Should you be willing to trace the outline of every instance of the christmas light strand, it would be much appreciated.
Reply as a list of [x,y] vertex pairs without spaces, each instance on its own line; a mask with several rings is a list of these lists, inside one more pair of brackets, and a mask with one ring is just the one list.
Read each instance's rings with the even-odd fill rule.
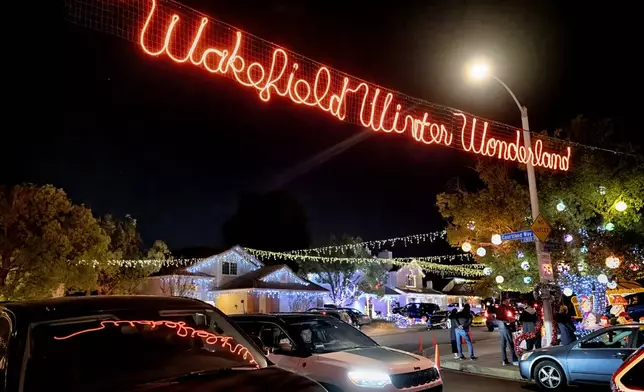
[[436,240],[445,238],[446,231],[441,231],[419,234],[410,235],[401,237],[395,237],[387,239],[366,241],[350,244],[332,245],[314,248],[294,250],[285,253],[301,255],[308,255],[313,254],[320,255],[332,252],[341,252],[343,253],[351,249],[364,249],[371,252],[376,249],[381,249],[385,247],[393,247],[401,243],[405,246],[412,244],[418,244],[426,242],[432,242]]

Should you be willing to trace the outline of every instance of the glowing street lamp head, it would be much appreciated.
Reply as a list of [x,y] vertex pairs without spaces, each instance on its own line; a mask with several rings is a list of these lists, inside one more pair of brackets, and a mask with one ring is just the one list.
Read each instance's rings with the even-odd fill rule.
[[471,64],[468,68],[468,75],[470,79],[476,81],[480,81],[486,79],[490,74],[490,66],[483,62],[477,62]]

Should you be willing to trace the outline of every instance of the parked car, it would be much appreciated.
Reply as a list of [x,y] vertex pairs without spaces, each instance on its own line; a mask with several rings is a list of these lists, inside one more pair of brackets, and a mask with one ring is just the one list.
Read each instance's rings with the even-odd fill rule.
[[307,312],[312,313],[319,313],[323,315],[328,315],[344,322],[357,328],[359,328],[359,324],[357,322],[357,318],[355,321],[350,313],[342,309],[325,307],[323,308],[312,308],[307,310]]
[[409,392],[442,392],[442,380],[439,372],[430,359],[402,351],[381,346],[360,331],[345,324],[332,317],[311,313],[298,313],[286,314],[280,313],[271,315],[259,314],[235,315],[231,317],[247,334],[258,337],[271,353],[268,357],[279,366],[299,372],[319,382],[330,392],[363,392],[369,390],[391,392],[403,389]]
[[448,317],[449,313],[446,311],[437,311],[432,314],[429,318],[427,325],[427,329],[445,329],[450,328],[451,321]]
[[277,390],[302,390],[320,392],[325,391],[320,385],[308,378],[277,367],[269,361],[259,348],[219,310],[201,301],[186,298],[143,296],[92,296],[88,297],[72,297],[22,302],[7,302],[0,304],[0,383],[2,391],[127,391],[131,390],[162,391],[188,390],[198,392],[230,389],[231,384],[242,391],[264,391],[267,383]]
[[644,390],[644,344],[639,347],[640,348],[625,360],[617,371],[613,375],[611,379],[611,392],[623,392],[640,391]]
[[637,293],[625,297],[628,303],[625,308],[625,310],[634,321],[639,321],[644,315],[644,293]]
[[480,313],[476,314],[477,313],[472,312],[473,317],[472,326],[475,327],[486,327],[487,325],[487,318],[484,313]]
[[526,352],[521,356],[519,365],[522,378],[534,380],[541,389],[559,390],[567,385],[584,384],[600,384],[608,386],[613,375],[622,364],[624,360],[634,352],[638,346],[644,344],[644,332],[640,324],[626,324],[613,326],[601,329],[590,334],[573,343],[563,346],[553,346]]
[[395,308],[391,311],[395,314],[401,314],[401,315],[409,318],[420,319],[424,317],[427,319],[435,312],[440,310],[440,307],[438,305],[431,303],[411,303],[401,307]]
[[352,308],[343,307],[338,309],[343,310],[349,314],[354,322],[358,327],[362,327],[363,325],[367,325],[371,323],[371,318],[363,313],[356,309]]

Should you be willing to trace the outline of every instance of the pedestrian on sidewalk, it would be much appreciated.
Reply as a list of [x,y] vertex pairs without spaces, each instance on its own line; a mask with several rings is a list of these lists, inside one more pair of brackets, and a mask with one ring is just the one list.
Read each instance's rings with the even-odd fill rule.
[[532,303],[529,303],[523,310],[520,315],[519,321],[522,326],[522,333],[535,333],[535,338],[526,339],[526,343],[527,351],[531,351],[535,348],[541,348],[541,340],[540,331],[537,330],[538,319],[537,312]]
[[[496,310],[496,317],[493,324],[498,328],[501,340],[502,361],[502,365],[506,366],[511,364],[517,366],[518,366],[518,358],[516,353],[513,339],[510,331],[509,324],[512,320],[513,316],[510,306],[509,298],[505,298],[500,306]],[[510,349],[512,361],[510,364],[507,355],[506,349]]]
[[462,310],[456,314],[456,318],[457,326],[455,332],[455,334],[459,359],[462,360],[466,359],[462,352],[462,343],[463,339],[467,343],[470,360],[475,360],[478,358],[474,356],[474,351],[472,342],[469,333],[471,324],[473,319],[469,304],[465,304]]
[[457,322],[456,317],[458,310],[453,308],[448,317],[449,322],[450,332],[451,349],[454,356],[457,360],[459,357],[458,350],[457,346],[456,337]]
[[556,315],[556,320],[557,324],[561,337],[561,345],[567,345],[577,340],[575,334],[576,329],[569,314],[567,305],[561,305],[559,311]]

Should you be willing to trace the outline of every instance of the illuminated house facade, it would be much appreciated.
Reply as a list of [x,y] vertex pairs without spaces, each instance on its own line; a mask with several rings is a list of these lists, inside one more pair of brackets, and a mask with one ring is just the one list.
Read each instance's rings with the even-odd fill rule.
[[186,296],[196,298],[212,304],[227,314],[303,311],[312,307],[321,306],[326,289],[312,282],[298,276],[286,265],[265,266],[262,262],[239,247],[234,247],[222,253],[208,257],[189,267],[176,271],[171,275],[149,277],[139,288],[138,293],[143,294]]

